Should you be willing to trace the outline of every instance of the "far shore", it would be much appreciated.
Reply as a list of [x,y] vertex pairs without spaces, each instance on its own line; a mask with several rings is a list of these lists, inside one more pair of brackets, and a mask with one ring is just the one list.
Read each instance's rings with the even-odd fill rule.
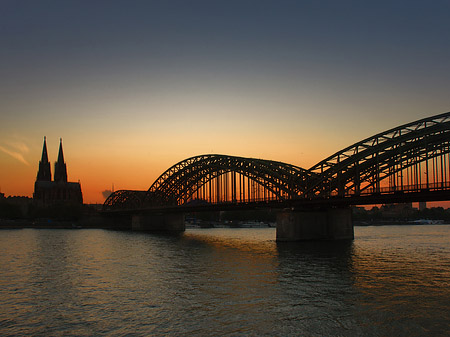
[[[72,221],[68,220],[38,219],[0,219],[0,229],[24,229],[28,228],[33,229],[113,229],[112,226],[108,226],[100,221],[98,222],[93,219],[85,219]],[[377,226],[400,226],[423,225],[449,225],[449,223],[442,220],[430,220],[423,219],[419,220],[384,220],[362,221],[354,221],[354,227]],[[240,226],[235,225],[231,226],[223,223],[218,224],[216,223],[209,225],[203,224],[203,226],[193,226],[186,222],[186,229],[199,228],[238,228],[242,227],[249,228],[276,227],[276,223],[267,224],[256,226],[249,226],[245,224],[252,222],[244,221],[244,225]]]
[[41,219],[37,220],[25,219],[0,219],[0,229],[23,229],[27,228],[34,229],[74,229],[89,228],[108,229],[109,227],[97,223],[93,223],[89,221],[76,221],[63,220]]

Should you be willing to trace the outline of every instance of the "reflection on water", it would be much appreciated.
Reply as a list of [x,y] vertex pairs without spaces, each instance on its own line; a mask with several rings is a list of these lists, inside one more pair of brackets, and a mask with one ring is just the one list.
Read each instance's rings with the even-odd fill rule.
[[450,300],[450,250],[448,245],[450,237],[450,226],[394,226],[378,228],[359,228],[358,233],[358,239],[353,259],[354,266],[355,284],[365,296],[361,308],[366,315],[364,325],[388,325],[396,333],[402,335],[427,335],[434,336],[450,334],[449,318]]
[[385,336],[389,335],[430,336],[450,334],[449,314],[450,304],[450,226],[355,227],[355,240],[349,242],[275,243],[275,229],[190,229],[183,235],[175,237],[139,233],[93,230],[3,230],[0,237],[0,299],[0,335],[7,335],[173,335],[230,335]]

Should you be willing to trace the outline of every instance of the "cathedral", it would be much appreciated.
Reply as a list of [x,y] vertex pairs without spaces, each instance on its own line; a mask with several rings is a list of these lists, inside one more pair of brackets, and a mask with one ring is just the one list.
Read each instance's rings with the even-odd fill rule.
[[52,181],[50,161],[49,163],[48,159],[46,140],[44,136],[44,142],[41,161],[39,163],[39,168],[35,184],[33,199],[41,205],[66,204],[83,204],[81,186],[79,182],[68,182],[66,164],[64,160],[62,144],[62,139],[60,139],[60,144],[57,163],[55,161],[54,180]]

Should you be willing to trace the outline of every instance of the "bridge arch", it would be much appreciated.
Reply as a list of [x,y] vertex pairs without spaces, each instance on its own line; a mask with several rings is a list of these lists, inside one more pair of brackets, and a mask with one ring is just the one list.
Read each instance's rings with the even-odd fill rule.
[[310,178],[310,172],[297,166],[275,161],[214,154],[191,157],[184,160],[167,169],[150,187],[146,196],[145,204],[154,205],[160,204],[171,205],[182,204],[194,198],[215,202],[231,202],[261,199],[275,199],[279,200],[295,198],[306,190],[306,183]]
[[401,191],[413,186],[417,189],[429,188],[450,178],[450,173],[443,167],[449,167],[450,159],[447,155],[450,151],[450,112],[426,118],[399,126],[365,139],[346,148],[321,161],[309,169],[311,173],[315,173],[316,178],[311,180],[308,185],[307,196],[327,196],[335,194],[343,196],[349,194],[378,193],[383,189],[382,182],[386,182],[387,188]]
[[222,202],[243,203],[252,201],[287,200],[310,200],[316,198],[374,195],[386,191],[390,193],[426,190],[450,189],[450,112],[448,112],[402,125],[365,139],[335,153],[307,170],[297,166],[275,161],[215,154],[195,156],[181,161],[168,169],[158,177],[147,191],[133,191],[123,190],[114,192],[104,203],[104,210],[118,210],[165,206],[175,206],[195,202],[218,203]]
[[146,195],[148,191],[130,190],[119,190],[112,193],[105,201],[103,205],[103,209],[114,210],[130,209],[134,209],[141,208]]

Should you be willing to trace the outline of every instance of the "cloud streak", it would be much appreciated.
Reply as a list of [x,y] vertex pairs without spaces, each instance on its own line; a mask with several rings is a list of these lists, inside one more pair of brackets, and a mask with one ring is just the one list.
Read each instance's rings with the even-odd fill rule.
[[9,155],[19,161],[28,166],[30,165],[25,159],[22,153],[8,149],[0,145],[0,151],[1,151]]
[[10,145],[10,147],[14,148],[18,151],[22,153],[27,153],[29,152],[29,148],[26,144],[22,142],[17,142],[11,141],[6,143]]

